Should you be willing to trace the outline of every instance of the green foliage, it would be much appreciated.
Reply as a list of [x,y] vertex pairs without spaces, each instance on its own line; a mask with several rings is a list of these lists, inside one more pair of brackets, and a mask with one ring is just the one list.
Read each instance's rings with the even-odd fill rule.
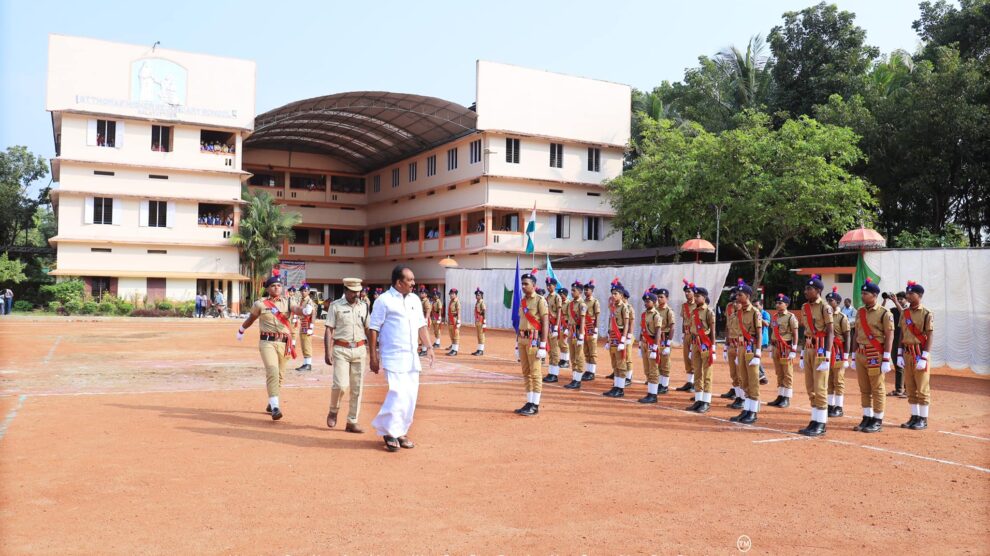
[[62,310],[62,303],[59,301],[51,301],[46,306],[46,311],[56,313]]
[[84,281],[77,279],[66,280],[49,285],[45,285],[41,287],[41,293],[46,299],[53,300],[66,304],[71,301],[82,301],[85,289]]
[[263,191],[254,194],[245,188],[241,196],[247,201],[238,231],[231,239],[232,244],[239,248],[242,262],[247,268],[247,272],[251,279],[251,293],[256,297],[260,295],[262,282],[273,266],[278,263],[280,255],[280,244],[285,240],[293,239],[293,227],[301,221],[301,216],[294,212],[284,213],[279,205],[275,203],[271,195]]
[[968,240],[964,231],[957,225],[949,224],[940,234],[936,234],[929,230],[923,229],[915,233],[906,230],[899,233],[893,240],[893,246],[901,248],[928,248],[951,247],[968,247]]
[[134,310],[134,305],[129,302],[120,300],[116,307],[116,314],[121,316],[128,315]]
[[23,281],[27,278],[23,271],[26,264],[16,260],[10,260],[7,253],[0,254],[0,283],[19,283]]
[[105,296],[98,304],[97,312],[102,315],[112,315],[117,311],[116,299],[111,296]]
[[97,302],[93,300],[87,300],[82,303],[80,314],[89,315],[98,313],[99,306]]
[[167,300],[162,300],[157,302],[155,306],[158,310],[165,311],[171,311],[174,307],[173,303]]
[[33,304],[29,301],[23,300],[15,300],[12,306],[13,311],[20,312],[28,312],[33,310],[34,308]]
[[32,154],[23,146],[13,146],[7,148],[5,152],[0,152],[0,245],[12,245],[16,243],[19,233],[32,227],[34,214],[40,203],[47,199],[48,188],[44,188],[38,199],[32,200],[26,196],[27,187],[32,183],[48,175],[48,166],[44,158]]
[[926,44],[926,57],[929,49],[944,46],[954,46],[964,59],[975,59],[986,60],[990,55],[990,6],[990,0],[959,0],[959,8],[943,0],[939,0],[935,2],[924,1],[919,4],[921,15],[912,26]]
[[185,301],[176,304],[175,309],[177,313],[181,316],[186,317],[192,317],[194,313],[195,309],[195,301]]
[[72,299],[63,303],[63,308],[67,314],[81,314],[83,307],[83,301],[80,299]]

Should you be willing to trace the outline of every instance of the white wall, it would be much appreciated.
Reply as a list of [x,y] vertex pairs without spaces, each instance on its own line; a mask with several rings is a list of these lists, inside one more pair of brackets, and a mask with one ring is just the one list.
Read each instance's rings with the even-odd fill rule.
[[[229,176],[189,172],[172,172],[153,169],[126,169],[97,164],[73,164],[62,164],[60,180],[58,190],[85,191],[108,194],[145,195],[156,198],[165,197],[181,197],[211,201],[227,200],[240,201],[240,180],[235,176]],[[168,180],[150,179],[149,174],[168,175]],[[114,176],[94,175],[94,171],[114,171]]]
[[[499,133],[486,133],[487,152],[487,174],[497,176],[506,176],[601,185],[605,180],[621,175],[624,149],[615,147],[601,147],[599,172],[588,171],[588,144],[569,142],[563,142],[563,161],[562,168],[550,167],[550,144],[555,141],[548,139],[510,135]],[[520,153],[518,164],[506,162],[506,139],[510,137],[519,139]]]
[[[57,268],[61,271],[69,271],[78,275],[111,275],[115,272],[146,272],[151,276],[163,276],[172,272],[212,274],[234,272],[238,270],[238,253],[235,248],[221,247],[216,248],[109,244],[101,243],[59,243],[57,255]],[[147,254],[148,248],[159,249],[166,248],[167,254]],[[111,253],[91,251],[95,248],[111,248]]]

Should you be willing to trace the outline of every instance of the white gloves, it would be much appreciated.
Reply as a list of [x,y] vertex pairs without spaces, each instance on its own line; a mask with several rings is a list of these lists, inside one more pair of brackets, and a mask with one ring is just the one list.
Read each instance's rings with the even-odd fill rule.
[[916,366],[916,370],[922,370],[927,369],[928,365],[928,360],[929,352],[923,351],[921,355],[921,358],[917,361]]
[[457,319],[456,322],[456,328],[459,328],[461,326],[461,322],[460,319]]
[[883,352],[883,359],[881,363],[881,373],[889,373],[892,369],[891,360],[890,362],[891,352]]
[[244,337],[245,330],[243,328],[239,328],[238,333],[237,331],[236,337],[237,341],[242,341]]
[[689,361],[692,360],[693,356],[693,349],[692,349],[688,351],[688,359]]
[[545,342],[541,342],[539,346],[539,348],[537,352],[537,358],[540,359],[545,359],[547,356],[546,344]]
[[828,360],[824,360],[817,366],[815,370],[820,372],[829,370],[829,362]]
[[671,351],[671,350],[669,346],[663,349],[661,353],[662,355],[666,356],[670,355]]
[[516,346],[515,351],[515,356],[518,363],[520,360],[519,351],[518,346]]
[[314,335],[314,328],[311,324],[307,329],[306,334],[310,336]]
[[849,356],[849,355],[844,353],[842,356],[843,364],[843,369],[848,369],[850,365]]
[[583,335],[579,333],[579,334],[576,335],[576,345],[579,346],[583,346],[584,344],[584,339]]
[[905,361],[903,356],[899,355],[896,362],[898,367],[904,367],[905,365]]
[[759,357],[755,356],[749,361],[748,365],[751,366],[759,366],[761,361]]
[[554,338],[558,337],[558,329],[555,325],[554,327],[551,327],[550,334],[550,338]]
[[623,352],[625,349],[625,345],[623,342],[619,342],[617,348],[617,349],[619,352]]
[[796,358],[797,356],[797,354],[794,350],[790,351],[787,358],[790,360],[792,360]]
[[312,314],[313,310],[312,306],[308,305],[306,305],[302,310],[303,314],[308,316]]
[[487,323],[482,323],[482,330],[485,330],[487,325],[485,324]]
[[724,347],[724,348],[722,351],[723,355],[723,359],[724,361],[728,361],[728,347]]

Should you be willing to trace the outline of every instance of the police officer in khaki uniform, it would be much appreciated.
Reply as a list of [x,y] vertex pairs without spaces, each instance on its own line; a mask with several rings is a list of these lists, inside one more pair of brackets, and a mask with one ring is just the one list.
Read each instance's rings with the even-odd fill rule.
[[560,319],[563,302],[557,290],[557,279],[548,276],[545,281],[547,288],[546,298],[548,307],[548,324],[549,328],[548,343],[548,373],[542,380],[546,383],[555,383],[559,381],[560,357],[561,352],[559,339],[561,324]]
[[925,292],[923,285],[909,280],[905,291],[909,307],[901,311],[900,326],[902,331],[901,342],[898,358],[903,360],[907,392],[912,412],[912,418],[900,427],[913,430],[923,430],[927,428],[930,402],[930,383],[929,353],[934,330],[934,314],[920,303]]
[[433,319],[431,323],[433,330],[433,334],[435,339],[434,344],[435,349],[441,347],[441,335],[443,315],[443,305],[440,293],[438,289],[434,288],[431,295],[432,299],[431,314]]
[[571,298],[565,309],[567,326],[569,334],[569,351],[574,354],[572,372],[572,381],[563,387],[569,389],[580,389],[583,378],[584,363],[583,348],[586,335],[587,318],[587,307],[582,296],[583,286],[578,280],[571,284]]
[[659,367],[660,383],[657,394],[664,395],[669,392],[671,364],[671,345],[676,323],[675,314],[669,305],[669,291],[664,288],[656,288],[652,286],[650,290],[657,298],[656,309],[660,317],[661,341],[659,347]]
[[486,322],[487,311],[484,299],[484,293],[480,288],[476,288],[474,293],[476,301],[474,312],[475,324],[477,339],[477,350],[471,354],[475,356],[480,356],[484,355]]
[[657,396],[659,389],[660,376],[658,363],[660,347],[662,343],[661,317],[656,305],[658,298],[651,290],[647,290],[642,297],[645,308],[640,318],[640,339],[639,348],[647,381],[647,395],[639,399],[638,403],[648,404],[657,403]]
[[739,373],[737,369],[738,356],[737,348],[740,343],[741,333],[738,320],[735,314],[739,307],[737,301],[736,286],[729,291],[728,303],[725,310],[726,322],[726,340],[723,352],[723,358],[728,364],[732,386],[729,391],[719,397],[735,400],[727,406],[732,409],[742,409],[745,398],[745,389],[741,384]]
[[751,303],[752,288],[740,278],[736,288],[736,297],[737,307],[730,320],[735,320],[738,327],[739,336],[736,345],[736,366],[739,383],[745,395],[741,413],[729,420],[743,424],[751,424],[757,421],[760,404],[760,372],[762,349],[762,312]]
[[712,392],[712,372],[711,367],[714,362],[714,351],[715,315],[707,303],[708,292],[706,288],[693,286],[695,306],[691,313],[692,331],[691,337],[692,343],[691,358],[695,383],[695,401],[693,405],[689,406],[686,410],[705,414],[710,408]]
[[547,344],[549,324],[549,310],[545,299],[536,293],[536,277],[534,272],[521,275],[522,298],[519,309],[519,328],[517,334],[517,343],[527,397],[526,404],[514,412],[526,416],[538,415],[542,388],[541,361],[547,357]]
[[243,340],[245,331],[258,319],[260,328],[260,337],[259,350],[266,373],[266,382],[269,401],[266,411],[270,413],[273,420],[282,419],[279,396],[288,357],[295,358],[295,348],[293,342],[291,325],[289,319],[294,315],[302,315],[302,308],[282,295],[282,286],[277,274],[267,279],[264,284],[268,296],[254,303],[248,317],[242,324],[236,336],[238,341]]
[[792,365],[797,356],[798,349],[797,344],[798,338],[799,324],[796,316],[787,310],[791,299],[786,295],[781,293],[775,299],[776,312],[771,316],[771,345],[773,346],[772,355],[778,386],[778,394],[775,400],[771,401],[767,405],[780,408],[787,408],[793,395],[793,369]]
[[881,432],[885,405],[885,388],[884,375],[892,370],[891,351],[893,342],[894,328],[892,313],[885,307],[877,303],[877,298],[880,293],[880,287],[868,278],[861,288],[861,298],[864,306],[859,309],[856,320],[854,337],[855,360],[863,410],[863,420],[852,430],[870,433]]
[[449,292],[449,296],[447,320],[449,334],[451,338],[451,346],[447,354],[449,356],[457,356],[459,349],[459,333],[461,322],[461,304],[458,298],[459,291],[453,287]]
[[632,356],[634,338],[633,335],[635,327],[635,310],[633,305],[630,300],[630,294],[628,290],[623,287],[622,292],[624,299],[624,308],[628,325],[625,330],[626,334],[624,341],[626,346],[624,352],[626,373],[624,386],[627,387],[632,383],[634,372],[634,368]]
[[849,366],[850,355],[848,351],[851,347],[851,328],[848,318],[841,310],[840,306],[842,299],[837,287],[833,287],[832,292],[825,296],[833,312],[833,335],[828,386],[828,417],[840,417],[844,415],[843,407],[844,401],[844,385],[845,371]]
[[597,368],[597,348],[598,326],[599,319],[601,312],[601,307],[599,301],[594,296],[595,285],[593,279],[583,286],[584,301],[587,308],[585,329],[587,333],[583,346],[586,369],[582,376],[582,381],[591,381],[595,380]]
[[611,282],[609,302],[609,312],[607,334],[607,343],[612,369],[613,387],[601,395],[608,397],[624,397],[624,392],[626,376],[626,360],[625,356],[627,328],[632,324],[627,319],[626,303],[622,292],[623,287],[617,278]]
[[365,359],[368,353],[367,338],[368,312],[367,305],[358,300],[358,294],[361,290],[361,280],[356,278],[344,278],[343,283],[345,288],[344,297],[336,300],[331,304],[326,316],[326,330],[324,336],[325,362],[333,368],[333,382],[327,422],[327,426],[331,429],[335,427],[342,398],[346,392],[350,392],[348,416],[345,431],[359,434],[364,431],[357,425],[362,395]]
[[556,340],[560,349],[559,366],[560,369],[569,368],[570,351],[569,346],[569,340],[570,330],[567,323],[566,313],[568,302],[568,289],[558,283],[556,292],[560,301],[560,312],[558,318],[558,322]]
[[312,340],[315,328],[314,321],[317,307],[310,294],[310,288],[307,283],[303,283],[300,289],[300,305],[303,309],[303,314],[300,318],[299,327],[300,342],[303,359],[303,364],[295,369],[297,371],[312,371]]
[[678,391],[683,391],[687,392],[694,391],[694,373],[691,359],[692,347],[692,332],[693,328],[692,319],[693,310],[695,305],[693,286],[689,281],[683,279],[683,292],[685,297],[685,301],[681,306],[682,331],[683,335],[682,346],[683,361],[687,378],[686,383],[682,386],[675,389]]
[[[424,319],[427,324],[431,323],[431,312],[432,304],[428,296],[428,289],[424,286],[420,286],[418,289],[418,294],[421,301]],[[425,356],[427,351],[427,346],[423,345],[420,343],[418,355],[421,356]]]
[[804,436],[820,436],[825,434],[828,416],[827,407],[827,397],[829,369],[834,333],[832,308],[820,297],[824,286],[818,275],[813,275],[805,284],[804,293],[806,300],[799,314],[799,319],[804,328],[805,348],[803,356],[806,389],[812,409],[812,416],[808,426],[797,431]]

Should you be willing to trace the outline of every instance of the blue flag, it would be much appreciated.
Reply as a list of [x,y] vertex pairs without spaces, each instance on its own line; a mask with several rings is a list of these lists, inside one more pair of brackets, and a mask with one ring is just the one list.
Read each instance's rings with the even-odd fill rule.
[[512,313],[511,317],[513,326],[518,334],[520,324],[520,317],[519,313],[521,298],[521,286],[519,268],[519,258],[517,257],[513,290],[512,305],[511,309]]
[[546,256],[546,265],[547,277],[550,278],[557,279],[557,278],[553,270],[550,259],[548,253]]

